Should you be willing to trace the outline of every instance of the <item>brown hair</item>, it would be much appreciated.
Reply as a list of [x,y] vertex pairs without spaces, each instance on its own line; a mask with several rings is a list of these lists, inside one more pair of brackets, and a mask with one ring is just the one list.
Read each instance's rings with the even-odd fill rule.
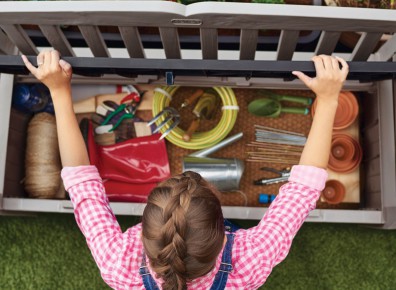
[[142,219],[142,239],[145,252],[148,256],[151,267],[158,277],[163,279],[162,287],[164,290],[173,289],[181,290],[187,288],[186,283],[191,280],[202,276],[212,270],[223,245],[224,239],[224,221],[217,190],[195,172],[189,171],[171,178],[158,185],[150,194]]

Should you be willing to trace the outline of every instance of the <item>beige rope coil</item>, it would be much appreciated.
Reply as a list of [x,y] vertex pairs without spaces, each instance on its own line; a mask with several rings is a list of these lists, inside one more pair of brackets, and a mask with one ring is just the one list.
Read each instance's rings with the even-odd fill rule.
[[60,172],[61,170],[61,163],[57,137],[56,122],[55,118],[53,115],[46,113],[39,113],[34,116],[28,125],[27,136],[27,143],[25,159],[25,189],[30,197],[41,198],[53,198],[59,190],[61,182]]

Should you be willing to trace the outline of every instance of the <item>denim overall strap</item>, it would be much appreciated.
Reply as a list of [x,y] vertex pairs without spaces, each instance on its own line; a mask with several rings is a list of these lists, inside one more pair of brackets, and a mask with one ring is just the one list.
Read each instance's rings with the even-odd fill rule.
[[224,220],[224,224],[225,230],[231,233],[233,233],[239,229],[241,228],[236,225],[230,222],[229,220],[225,219]]
[[144,252],[143,252],[141,265],[139,269],[139,274],[141,275],[142,279],[145,289],[150,290],[159,290],[159,289],[155,281],[151,275],[147,267],[146,260]]
[[231,234],[227,234],[227,241],[222,255],[222,259],[220,267],[216,275],[212,286],[209,290],[221,290],[225,289],[226,283],[227,283],[228,275],[233,269],[232,264],[232,248],[234,240],[234,233],[229,233]]
[[[225,219],[224,222],[226,232],[227,231],[231,233],[226,235],[227,241],[222,255],[222,259],[220,267],[215,277],[214,282],[210,290],[221,290],[225,289],[229,273],[233,270],[232,263],[232,248],[234,240],[234,232],[240,228]],[[142,278],[143,283],[146,290],[159,290],[158,286],[148,270],[145,255],[143,251],[141,266],[139,269],[139,272]]]

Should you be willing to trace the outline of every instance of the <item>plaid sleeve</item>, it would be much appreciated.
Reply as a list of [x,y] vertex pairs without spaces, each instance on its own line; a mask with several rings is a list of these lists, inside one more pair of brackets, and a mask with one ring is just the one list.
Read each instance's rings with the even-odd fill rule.
[[250,289],[255,289],[259,287],[264,283],[271,272],[274,266],[281,262],[287,255],[291,246],[292,240],[310,212],[316,207],[316,203],[324,186],[327,176],[326,170],[310,166],[293,166],[289,180],[290,181],[281,187],[278,195],[269,208],[263,218],[258,225],[246,231],[241,237],[245,240],[243,244],[251,246],[246,246],[243,263],[238,267],[246,270],[245,274],[250,277],[248,283]]
[[77,184],[92,180],[101,180],[101,178],[97,169],[95,166],[87,165],[87,166],[65,167],[62,169],[61,174],[66,191],[69,191],[70,188]]
[[326,170],[312,166],[302,165],[297,165],[292,167],[291,174],[288,181],[301,184],[313,189],[320,191],[324,189],[328,174]]
[[76,167],[65,167],[61,173],[64,183],[74,207],[74,213],[78,225],[85,237],[89,248],[104,280],[111,286],[119,279],[113,276],[117,273],[117,265],[122,257],[122,249],[127,239],[126,235],[123,235],[118,223],[111,209],[100,177],[96,166],[80,166]]

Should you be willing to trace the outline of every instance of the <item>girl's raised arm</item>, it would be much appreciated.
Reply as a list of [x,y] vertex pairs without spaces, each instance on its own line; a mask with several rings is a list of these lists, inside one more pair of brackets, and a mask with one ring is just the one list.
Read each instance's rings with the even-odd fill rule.
[[[321,55],[313,58],[316,70],[316,75],[313,79],[300,72],[292,72],[301,80],[317,95],[317,107],[309,135],[298,165],[293,167],[288,182],[281,187],[279,193],[265,214],[259,225],[248,230],[244,234],[245,239],[240,250],[244,256],[243,264],[249,265],[243,274],[249,285],[249,289],[256,289],[264,283],[275,265],[279,264],[287,255],[296,234],[307,217],[310,211],[314,209],[321,192],[324,188],[327,176],[326,168],[328,163],[330,152],[333,124],[338,102],[339,94],[348,72],[348,66],[346,62],[339,58]],[[243,265],[235,265],[235,267],[243,267]]]
[[88,154],[86,148],[73,108],[71,93],[71,84],[72,68],[68,63],[60,59],[59,53],[54,50],[50,51],[42,51],[37,57],[38,67],[33,66],[28,60],[26,56],[22,56],[25,65],[34,76],[48,87],[53,101],[56,116],[57,130],[61,159],[63,167],[70,166],[90,165]]
[[[308,138],[303,150],[300,160],[300,165],[310,165],[326,169],[330,153],[331,142],[334,119],[338,104],[338,98],[340,91],[348,73],[348,65],[342,58],[321,55],[313,58],[316,70],[316,78],[311,78],[300,72],[292,72],[309,88],[316,94],[317,100],[317,107]],[[339,67],[341,63],[342,68]]]

